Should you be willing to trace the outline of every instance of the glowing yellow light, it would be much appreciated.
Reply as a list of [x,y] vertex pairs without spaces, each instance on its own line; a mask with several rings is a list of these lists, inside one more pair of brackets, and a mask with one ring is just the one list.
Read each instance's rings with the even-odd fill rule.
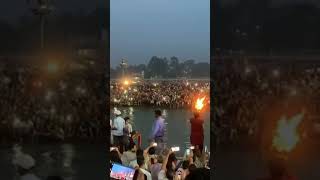
[[304,115],[304,113],[299,113],[301,114],[296,115],[290,119],[288,119],[284,116],[278,121],[275,135],[273,138],[272,145],[277,151],[282,152],[289,152],[296,146],[300,139],[300,135],[297,131],[298,126],[303,119]]
[[203,109],[204,105],[204,103],[205,97],[201,98],[199,98],[196,100],[195,109],[199,111],[201,111]]
[[124,85],[129,85],[129,81],[127,80],[125,80],[124,83]]

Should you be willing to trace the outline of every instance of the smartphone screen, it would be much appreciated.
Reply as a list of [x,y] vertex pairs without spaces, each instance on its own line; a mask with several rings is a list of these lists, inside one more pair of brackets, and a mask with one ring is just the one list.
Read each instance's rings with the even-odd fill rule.
[[113,162],[112,167],[110,175],[111,178],[125,180],[132,180],[135,172],[135,169],[118,164],[114,163]]
[[173,147],[170,149],[174,152],[180,151],[180,148],[178,147]]
[[187,149],[186,152],[187,155],[190,155],[190,149]]

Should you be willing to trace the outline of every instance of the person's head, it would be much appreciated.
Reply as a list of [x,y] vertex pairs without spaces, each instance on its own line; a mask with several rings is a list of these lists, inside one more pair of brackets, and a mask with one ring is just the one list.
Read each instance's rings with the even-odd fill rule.
[[116,109],[114,112],[114,113],[116,117],[121,116],[121,111]]
[[142,167],[143,166],[145,162],[143,161],[145,161],[144,156],[137,156],[137,163],[139,167]]
[[124,118],[126,124],[129,123],[130,118],[128,116]]
[[190,165],[189,165],[188,169],[189,173],[190,173],[197,169],[198,168],[194,165],[196,164],[192,164]]
[[175,172],[177,160],[175,154],[173,153],[169,155],[168,160],[166,167],[167,171],[166,172],[166,177],[169,179],[173,179]]
[[196,158],[200,158],[202,154],[200,149],[198,147],[193,150],[194,156]]
[[196,118],[196,119],[200,117],[200,113],[198,112],[194,112],[194,118]]
[[149,147],[148,154],[150,155],[154,155],[156,151],[155,147],[151,147],[150,149]]
[[143,156],[143,150],[139,148],[139,149],[136,150],[136,156],[138,157],[139,156]]
[[119,156],[118,152],[116,150],[112,150],[110,153],[110,161],[113,162],[117,163],[122,164],[121,158]]
[[167,165],[167,169],[170,169],[175,170],[177,162],[177,159],[174,153],[173,153],[169,155]]
[[133,180],[147,180],[147,176],[139,169],[136,169],[133,177]]
[[131,132],[131,136],[133,136],[138,133],[134,130]]
[[158,155],[157,158],[157,162],[161,164],[163,163],[163,159],[164,159],[162,155]]
[[188,169],[190,164],[189,160],[184,160],[182,163],[182,167],[184,170]]
[[150,158],[150,162],[151,164],[155,164],[158,163],[157,156],[152,155]]
[[161,116],[162,114],[161,110],[155,110],[155,117],[157,118]]
[[205,180],[210,179],[210,170],[205,168],[198,168],[192,171],[186,176],[185,180],[191,180],[195,179],[200,180]]
[[136,146],[134,142],[130,142],[127,147],[129,151],[136,152]]

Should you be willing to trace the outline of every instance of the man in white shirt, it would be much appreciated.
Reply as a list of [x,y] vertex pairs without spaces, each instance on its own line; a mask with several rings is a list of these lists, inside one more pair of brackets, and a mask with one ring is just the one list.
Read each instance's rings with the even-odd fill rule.
[[121,111],[120,111],[116,109],[114,112],[115,116],[116,116],[113,122],[112,134],[113,136],[114,145],[118,147],[119,147],[121,153],[123,153],[123,144],[124,146],[123,139],[124,139],[123,134],[124,136],[123,131],[125,127],[125,121],[121,116]]

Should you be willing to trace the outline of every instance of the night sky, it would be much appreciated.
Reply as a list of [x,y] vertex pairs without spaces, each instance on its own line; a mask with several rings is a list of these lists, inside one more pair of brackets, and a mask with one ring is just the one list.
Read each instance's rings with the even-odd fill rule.
[[[275,6],[284,5],[290,3],[290,4],[297,3],[312,3],[318,6],[320,6],[320,1],[318,0],[268,0]],[[221,3],[224,4],[236,3],[242,0],[220,0]],[[255,1],[257,0],[253,0],[251,1]],[[247,1],[249,0],[245,0]]]
[[[100,6],[104,4],[105,4],[105,0],[51,0],[53,4],[55,9],[54,13],[59,14],[59,13],[70,12],[78,12],[82,11],[85,12],[89,12],[93,10],[97,7],[97,3]],[[0,19],[8,21],[12,23],[16,22],[17,19],[22,16],[27,15],[33,15],[30,11],[30,5],[27,4],[27,0],[7,0],[1,4],[0,9]],[[31,2],[37,2],[37,0],[28,0]]]
[[121,0],[111,0],[110,9],[111,7],[111,31],[110,36],[111,40],[110,44],[111,62],[111,66],[118,65],[121,58],[126,58],[130,64],[134,64],[147,63],[152,56],[169,57],[176,56],[181,60],[192,59],[204,62],[209,62],[210,40],[210,0]]

